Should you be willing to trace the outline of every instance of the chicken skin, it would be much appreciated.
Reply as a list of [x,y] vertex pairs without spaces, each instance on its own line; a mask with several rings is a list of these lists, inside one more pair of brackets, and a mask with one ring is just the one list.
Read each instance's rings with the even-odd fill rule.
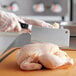
[[33,44],[29,44],[24,46],[18,51],[17,58],[17,63],[20,67],[22,70],[38,70],[42,68],[42,66],[43,66],[48,69],[64,68],[66,68],[72,65],[73,65],[73,59],[69,57],[66,53],[67,52],[65,52],[60,49],[59,48],[57,45],[50,43],[35,43]]

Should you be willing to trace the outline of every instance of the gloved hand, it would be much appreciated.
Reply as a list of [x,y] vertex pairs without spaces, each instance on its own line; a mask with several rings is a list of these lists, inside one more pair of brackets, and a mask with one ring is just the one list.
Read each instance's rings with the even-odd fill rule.
[[33,43],[35,44],[30,44],[26,45],[19,50],[17,56],[17,62],[21,69],[24,70],[38,70],[42,68],[42,66],[43,66],[49,69],[63,68],[67,68],[71,66],[72,64],[73,66],[73,62],[72,58],[71,58],[66,54],[67,53],[59,49],[59,47],[57,45],[49,43]]
[[22,29],[19,22],[25,23],[38,26],[50,28],[59,28],[59,24],[55,23],[56,24],[52,25],[41,20],[34,19],[28,18],[19,17],[12,13],[4,12],[5,11],[0,11],[0,31],[5,32],[17,32],[22,31]]
[[18,21],[18,18],[15,14],[2,11],[0,11],[0,31],[3,32],[7,32],[11,31],[9,32],[17,31],[21,31],[21,27]]
[[19,19],[24,20],[24,22],[28,23],[26,24],[31,24],[31,25],[43,27],[50,28],[54,28],[58,29],[59,28],[59,24],[58,23],[54,23],[53,25],[42,20],[34,19],[30,18],[26,18],[22,17]]

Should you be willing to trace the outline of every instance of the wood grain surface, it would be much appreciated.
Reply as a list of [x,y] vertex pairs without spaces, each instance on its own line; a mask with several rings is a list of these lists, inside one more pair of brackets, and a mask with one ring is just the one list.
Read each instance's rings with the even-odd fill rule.
[[71,67],[67,69],[58,69],[54,70],[44,69],[33,71],[22,71],[19,67],[16,62],[16,52],[18,51],[16,51],[11,54],[5,59],[1,62],[0,63],[0,76],[76,76],[76,51],[68,50],[69,51],[64,50],[68,53],[68,55],[74,59],[74,65]]

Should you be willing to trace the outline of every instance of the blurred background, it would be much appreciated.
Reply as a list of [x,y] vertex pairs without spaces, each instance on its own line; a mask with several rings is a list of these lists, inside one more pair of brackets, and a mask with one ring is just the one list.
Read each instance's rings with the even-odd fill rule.
[[[46,21],[49,22],[58,21],[56,22],[67,21],[72,21],[73,20],[72,17],[72,12],[73,12],[73,16],[75,17],[75,12],[74,14],[75,10],[74,12],[72,10],[72,6],[74,6],[74,11],[75,9],[75,5],[76,1],[74,0],[74,3],[73,0],[0,0],[0,10],[2,10],[12,12],[20,16],[25,16],[26,18],[26,16],[34,18],[38,18]],[[75,18],[73,19],[75,20]]]
[[70,35],[72,41],[71,44],[73,43],[74,45],[72,46],[75,46],[76,44],[75,42],[76,38],[76,0],[0,0],[0,10],[2,10],[15,13],[16,15],[24,17],[28,17],[38,19],[40,19],[50,23],[57,22],[59,23],[61,27],[67,28],[69,29],[71,34]]

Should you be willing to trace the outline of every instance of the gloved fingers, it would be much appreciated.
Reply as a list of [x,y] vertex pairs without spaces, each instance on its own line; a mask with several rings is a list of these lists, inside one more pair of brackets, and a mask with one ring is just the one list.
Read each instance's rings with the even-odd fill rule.
[[20,32],[22,30],[20,24],[19,23],[15,21],[11,21],[8,26],[7,24],[2,30],[4,32]]
[[53,28],[58,29],[59,29],[59,24],[58,23],[54,23],[53,26]]
[[21,31],[21,28],[18,21],[18,18],[15,14],[2,11],[0,13],[0,24],[1,24],[0,28],[1,26],[0,31],[5,32],[14,31],[14,29],[17,29],[15,31]]
[[20,32],[22,29],[20,25],[15,25],[17,26],[13,29],[14,31],[15,32]]
[[42,68],[42,65],[38,63],[30,63],[25,61],[27,60],[23,61],[20,65],[20,68],[23,70],[38,70]]
[[21,33],[31,33],[31,30],[29,29],[23,29],[22,28]]
[[12,18],[11,21],[11,26],[10,24],[11,28],[15,31],[13,32],[20,32],[22,29],[17,19],[19,18],[16,16]]
[[12,29],[11,28],[10,26],[5,26],[4,28],[0,29],[1,32],[6,32]]
[[20,29],[16,26],[14,29],[8,29],[4,32],[20,32],[22,30]]
[[4,32],[20,32],[21,31],[21,27],[17,25],[18,26],[16,26],[12,28],[11,26],[7,26],[2,29],[1,31]]
[[44,22],[46,21],[41,20],[28,18],[23,18],[22,16],[21,20],[22,18],[25,22],[25,23],[37,26],[43,27],[52,28],[52,25],[48,23]]

